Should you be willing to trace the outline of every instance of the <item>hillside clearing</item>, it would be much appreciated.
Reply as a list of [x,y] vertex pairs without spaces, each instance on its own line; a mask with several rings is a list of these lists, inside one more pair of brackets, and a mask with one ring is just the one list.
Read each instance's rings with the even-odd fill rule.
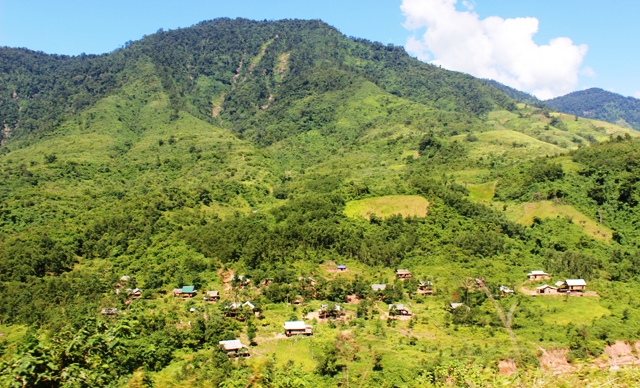
[[532,225],[535,217],[542,219],[564,216],[571,218],[573,223],[581,227],[585,233],[594,238],[609,242],[612,236],[612,230],[604,226],[589,218],[572,206],[564,204],[555,204],[551,201],[539,201],[541,202],[529,203],[510,207],[507,212],[507,216],[520,224],[529,226]]
[[415,195],[391,195],[387,196],[351,201],[346,204],[345,213],[347,216],[352,218],[361,217],[369,219],[370,215],[374,214],[379,217],[388,217],[396,214],[400,214],[404,217],[413,216],[423,217],[427,215],[429,203],[425,198]]

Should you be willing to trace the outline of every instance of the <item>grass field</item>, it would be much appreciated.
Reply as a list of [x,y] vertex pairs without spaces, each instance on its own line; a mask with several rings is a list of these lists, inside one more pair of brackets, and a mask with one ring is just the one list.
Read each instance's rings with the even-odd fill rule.
[[402,217],[413,216],[423,217],[427,215],[429,203],[425,198],[415,195],[410,196],[406,195],[392,195],[387,196],[351,201],[346,204],[345,213],[348,216],[353,218],[358,217],[369,218],[372,213],[382,218],[401,213]]
[[506,214],[509,218],[521,224],[530,226],[533,222],[535,216],[541,219],[566,216],[572,219],[573,223],[581,227],[585,233],[595,238],[609,242],[612,236],[612,230],[603,225],[601,225],[580,212],[571,205],[555,204],[551,201],[540,201],[540,202],[521,204],[509,207]]
[[542,319],[547,323],[551,324],[566,325],[570,323],[585,322],[590,322],[594,319],[610,314],[609,310],[599,304],[599,299],[591,297],[571,297],[567,298],[559,297],[537,297],[533,299],[540,308]]
[[467,184],[466,187],[469,191],[469,199],[476,201],[491,201],[494,196],[496,187],[497,181],[493,181],[480,184]]

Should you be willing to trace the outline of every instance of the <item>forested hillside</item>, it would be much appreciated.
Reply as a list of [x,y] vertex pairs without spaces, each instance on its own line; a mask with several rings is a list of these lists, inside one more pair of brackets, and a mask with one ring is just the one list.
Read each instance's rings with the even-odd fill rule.
[[627,97],[597,88],[592,88],[586,90],[574,92],[564,96],[545,101],[546,104],[554,109],[570,114],[574,114],[580,116],[629,126],[640,131],[640,100],[632,97]]
[[[618,341],[634,342],[640,333],[638,220],[639,140],[634,130],[519,103],[483,81],[420,62],[398,47],[346,37],[321,21],[288,20],[275,22],[217,19],[183,29],[159,32],[100,56],[67,57],[0,47],[0,119],[4,125],[0,157],[0,384],[13,387],[140,387],[529,386],[637,381],[639,370],[632,368],[610,373],[604,351]],[[545,269],[551,276],[547,283],[581,278],[587,281],[587,293],[531,296],[543,281],[527,282],[527,272]],[[285,337],[284,321],[304,321],[314,335]],[[218,342],[237,339],[247,346],[228,356]],[[407,268],[413,276],[402,281],[395,272]]]

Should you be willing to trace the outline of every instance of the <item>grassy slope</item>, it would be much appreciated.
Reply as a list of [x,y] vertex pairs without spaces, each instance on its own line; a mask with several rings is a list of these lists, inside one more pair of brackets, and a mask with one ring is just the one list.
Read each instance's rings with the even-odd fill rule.
[[395,195],[393,196],[387,196],[351,201],[347,203],[345,210],[345,214],[350,217],[358,217],[369,218],[372,213],[382,218],[397,214],[401,214],[404,217],[414,216],[423,217],[427,215],[429,203],[424,197],[418,196],[409,196]]

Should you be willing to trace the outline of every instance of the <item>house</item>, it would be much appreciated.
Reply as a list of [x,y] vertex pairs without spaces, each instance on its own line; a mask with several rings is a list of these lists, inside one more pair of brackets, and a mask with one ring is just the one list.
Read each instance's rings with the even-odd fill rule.
[[[255,313],[255,305],[248,301],[247,301],[243,303],[239,302],[234,302],[229,304],[224,307],[225,312],[226,311],[225,315],[229,317],[238,317],[239,310],[243,310],[246,306],[248,308]],[[241,320],[245,318],[241,316],[241,317],[237,318]]]
[[120,279],[120,281],[124,282],[128,282],[131,278],[131,277],[127,275],[123,275]]
[[[410,316],[413,314],[402,304],[389,304],[390,315]],[[391,314],[391,312],[395,312],[395,314]]]
[[527,276],[528,280],[532,281],[549,279],[550,275],[540,270],[534,270],[527,274]]
[[191,298],[197,294],[197,291],[194,286],[184,286],[181,288],[177,288],[173,290],[173,293],[174,297]]
[[142,290],[138,288],[134,288],[136,289],[127,289],[127,295],[131,296],[132,298],[136,299],[140,298],[142,294]]
[[338,264],[337,269],[339,272],[343,272],[347,270],[347,269],[346,265],[339,265]]
[[344,314],[343,310],[340,305],[335,304],[330,310],[329,305],[325,304],[323,304],[318,311],[318,316],[320,319],[333,318],[337,318]]
[[226,352],[229,357],[238,357],[240,356],[245,357],[249,357],[248,347],[240,342],[240,340],[227,340],[223,341],[219,341],[220,347]]
[[420,281],[418,287],[417,293],[424,294],[432,294],[433,292],[433,283],[430,281]]
[[396,272],[396,277],[399,279],[407,279],[412,277],[412,275],[410,271],[406,269],[398,269]]
[[449,307],[451,311],[455,310],[463,306],[466,306],[462,303],[457,303],[453,302],[449,304]]
[[101,310],[101,314],[104,315],[113,316],[111,315],[115,315],[120,311],[116,308],[104,308]]
[[564,281],[558,291],[565,292],[579,291],[581,292],[585,291],[586,287],[586,283],[585,280],[581,279],[568,279]]
[[372,290],[378,292],[383,291],[385,290],[387,285],[385,284],[372,284],[371,286]]
[[556,287],[545,284],[536,288],[536,294],[557,294],[558,292],[558,288]]
[[284,323],[285,336],[289,337],[293,335],[304,335],[309,336],[313,334],[311,325],[307,325],[302,321],[288,321]]
[[219,291],[205,291],[207,292],[203,295],[203,299],[207,302],[215,302],[219,300],[220,298],[220,296]]
[[513,294],[514,292],[513,290],[505,286],[501,285],[499,288],[500,293],[501,291],[501,296],[505,296],[507,294]]

